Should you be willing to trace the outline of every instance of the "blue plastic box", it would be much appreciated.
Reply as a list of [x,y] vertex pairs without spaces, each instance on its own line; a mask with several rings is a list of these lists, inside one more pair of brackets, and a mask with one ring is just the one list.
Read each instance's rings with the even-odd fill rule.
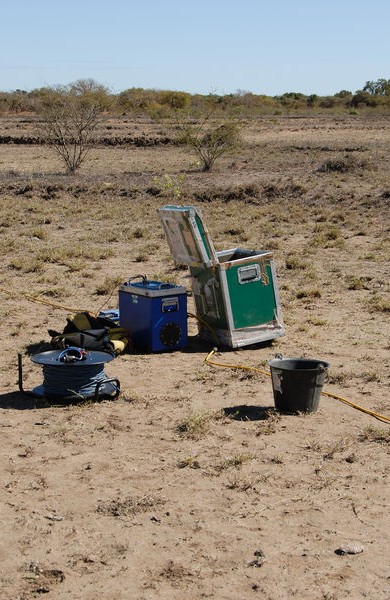
[[187,291],[185,287],[173,284],[151,280],[143,276],[140,281],[134,281],[137,277],[132,278],[119,287],[119,325],[126,328],[129,333],[131,342],[135,350],[146,352],[163,352],[183,349],[187,344],[188,339],[187,326]]

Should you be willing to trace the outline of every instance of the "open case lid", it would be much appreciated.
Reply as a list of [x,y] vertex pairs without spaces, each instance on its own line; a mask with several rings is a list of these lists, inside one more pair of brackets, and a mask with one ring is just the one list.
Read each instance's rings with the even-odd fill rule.
[[218,258],[208,232],[202,221],[201,212],[194,207],[188,206],[178,206],[168,205],[158,209],[158,213],[163,226],[172,255],[175,262],[180,265],[197,266],[203,265],[207,267],[218,264]]

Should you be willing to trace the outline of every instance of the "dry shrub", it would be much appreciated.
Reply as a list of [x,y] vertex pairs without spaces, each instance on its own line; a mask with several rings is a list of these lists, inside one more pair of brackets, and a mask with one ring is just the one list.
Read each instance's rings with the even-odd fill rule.
[[360,170],[372,169],[373,167],[372,163],[368,159],[359,157],[359,158],[352,154],[348,154],[343,156],[338,156],[327,159],[318,169],[318,172],[322,172],[327,173],[331,172],[346,173],[355,171]]
[[263,194],[266,198],[268,200],[283,198],[291,199],[292,198],[296,198],[302,196],[306,193],[306,189],[302,184],[293,182],[283,183],[278,184],[274,183],[270,183],[263,186]]
[[228,202],[237,200],[249,203],[256,203],[255,201],[260,199],[261,195],[261,189],[255,184],[248,184],[241,186],[235,186],[228,189],[214,186],[211,186],[203,190],[194,193],[194,199],[201,202],[211,202],[219,200],[224,202]]

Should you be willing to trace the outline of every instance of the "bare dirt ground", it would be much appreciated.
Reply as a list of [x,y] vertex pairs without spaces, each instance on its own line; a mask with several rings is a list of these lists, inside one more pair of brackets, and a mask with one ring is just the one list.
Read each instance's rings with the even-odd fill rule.
[[[17,352],[23,353],[24,389],[30,390],[42,382],[42,372],[27,356],[47,347],[49,328],[63,330],[69,311],[117,307],[116,285],[139,273],[191,287],[186,270],[175,268],[156,210],[168,203],[200,205],[217,250],[237,247],[272,250],[276,263],[287,336],[271,344],[234,350],[219,348],[218,362],[266,368],[273,355],[319,358],[332,364],[325,390],[389,418],[390,345],[389,222],[390,120],[350,116],[299,119],[274,117],[247,124],[244,147],[233,156],[224,157],[208,175],[198,172],[193,157],[171,144],[99,146],[74,178],[61,174],[61,165],[47,147],[14,143],[0,146],[0,240],[1,336],[0,381],[1,490],[0,598],[5,600],[54,599],[160,600],[205,598],[226,599],[385,600],[390,598],[389,425],[330,397],[322,396],[317,413],[291,416],[275,412],[270,378],[260,373],[210,366],[204,360],[211,347],[198,339],[196,319],[189,318],[189,345],[179,352],[145,355],[127,351],[106,366],[107,375],[120,378],[122,392],[117,400],[60,405],[20,394],[17,382]],[[118,121],[107,124],[107,133],[157,140],[168,134],[161,125]],[[29,133],[29,119],[2,119],[3,135]],[[345,546],[359,553],[336,553]],[[189,296],[189,312],[195,311]]]

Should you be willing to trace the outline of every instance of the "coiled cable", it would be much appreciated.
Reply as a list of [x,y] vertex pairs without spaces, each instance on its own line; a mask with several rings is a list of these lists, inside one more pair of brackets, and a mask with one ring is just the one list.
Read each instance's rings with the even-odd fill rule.
[[[58,396],[66,397],[67,396],[75,396],[85,398],[93,396],[98,385],[102,385],[107,378],[102,364],[93,364],[89,365],[78,362],[74,363],[61,364],[60,366],[48,365],[43,365],[43,384],[45,395]],[[111,392],[115,391],[114,387],[111,383],[112,387]]]

